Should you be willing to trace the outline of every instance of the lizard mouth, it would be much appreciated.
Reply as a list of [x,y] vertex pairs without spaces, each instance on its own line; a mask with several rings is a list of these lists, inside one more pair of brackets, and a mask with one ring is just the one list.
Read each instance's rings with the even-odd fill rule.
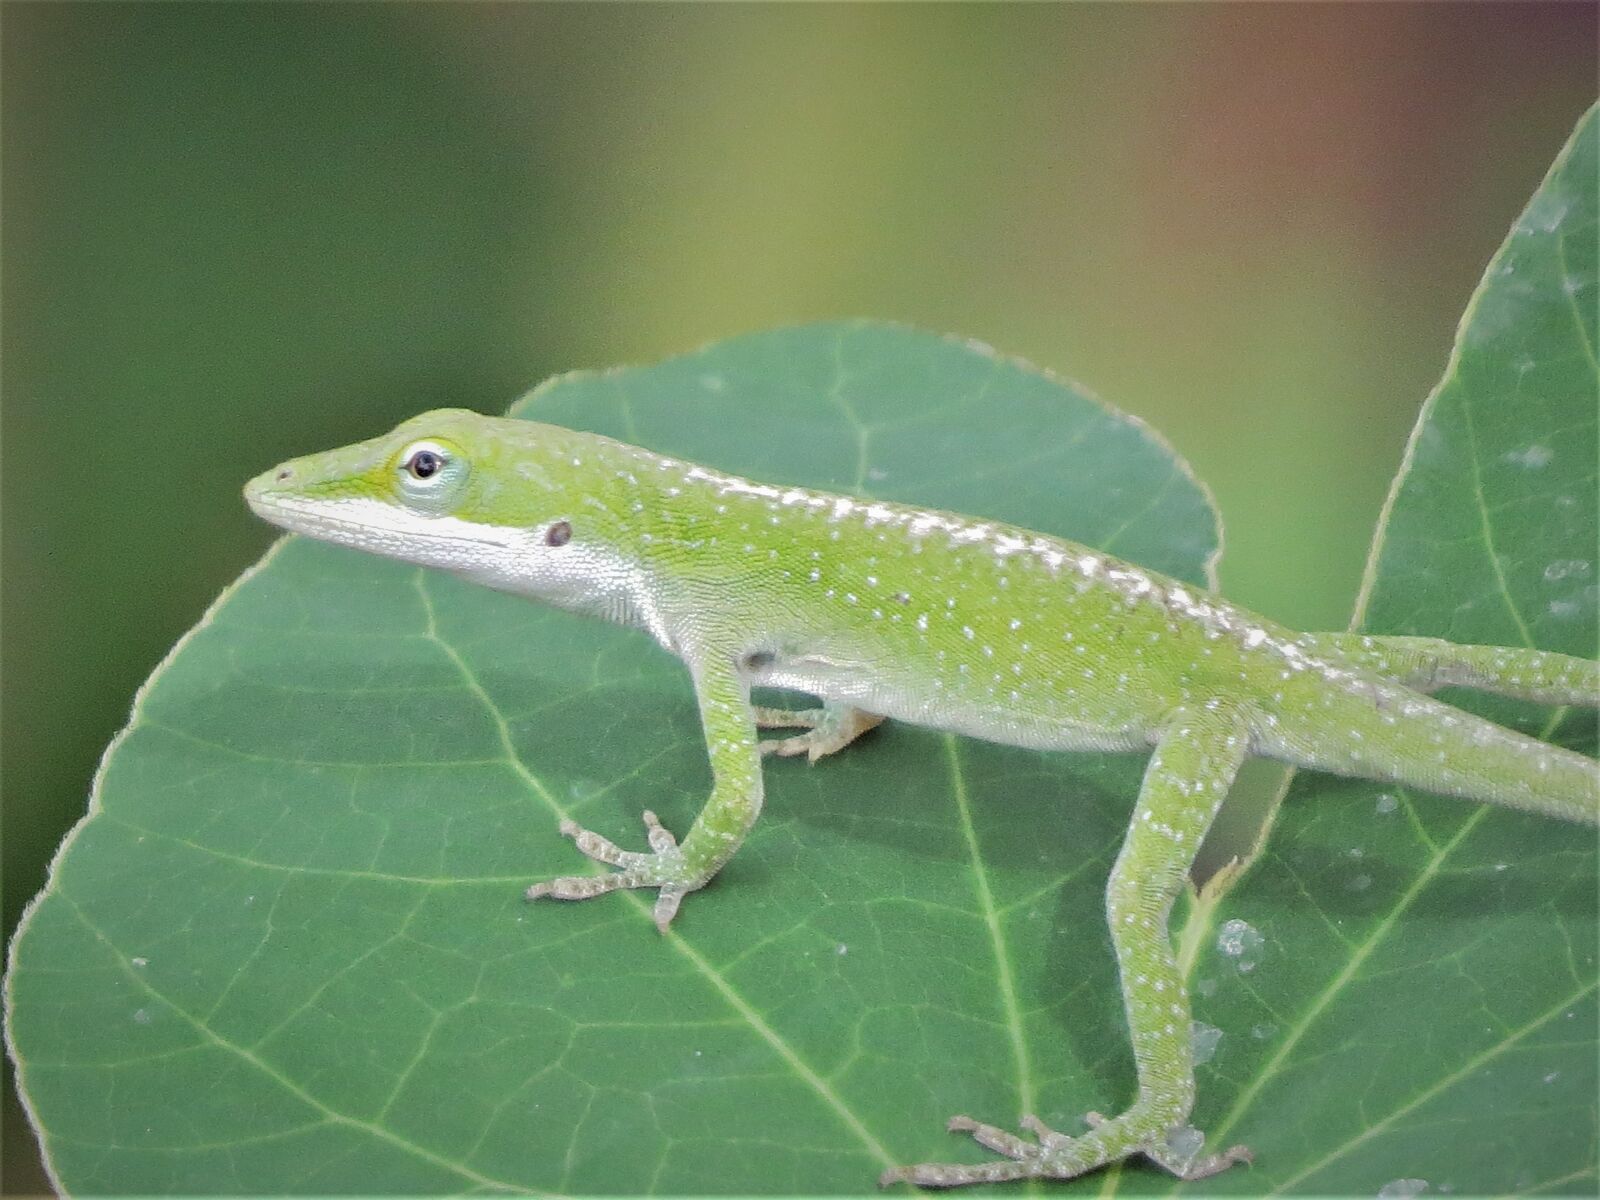
[[289,531],[395,557],[421,557],[408,552],[427,545],[444,552],[509,547],[513,540],[502,530],[450,516],[427,516],[366,499],[313,500],[251,487],[246,492],[247,503],[258,516]]

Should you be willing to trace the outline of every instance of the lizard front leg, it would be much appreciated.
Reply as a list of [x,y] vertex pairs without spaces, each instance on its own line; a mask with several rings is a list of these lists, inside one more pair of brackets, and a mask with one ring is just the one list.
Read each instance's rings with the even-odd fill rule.
[[949,1122],[950,1131],[967,1133],[1003,1158],[979,1165],[928,1163],[888,1171],[879,1182],[909,1181],[923,1186],[942,1187],[1034,1177],[1069,1178],[1140,1152],[1183,1179],[1201,1178],[1250,1157],[1243,1146],[1204,1158],[1168,1136],[1183,1130],[1195,1095],[1190,1007],[1167,929],[1168,913],[1186,878],[1201,841],[1247,753],[1250,733],[1242,713],[1182,708],[1174,713],[1149,763],[1131,824],[1107,887],[1107,915],[1118,964],[1140,1089],[1134,1105],[1112,1118],[1090,1117],[1091,1130],[1075,1138],[1050,1129],[1031,1114],[1021,1120],[1032,1141],[960,1115]]
[[737,671],[734,656],[711,652],[690,663],[713,777],[711,794],[681,845],[650,811],[644,813],[650,852],[627,851],[569,820],[562,822],[561,832],[573,839],[581,852],[616,869],[613,873],[563,877],[538,883],[527,889],[526,898],[586,899],[622,888],[659,888],[653,915],[657,927],[664,932],[675,915],[684,895],[705,885],[739,847],[760,813],[763,795],[759,749],[747,685]]

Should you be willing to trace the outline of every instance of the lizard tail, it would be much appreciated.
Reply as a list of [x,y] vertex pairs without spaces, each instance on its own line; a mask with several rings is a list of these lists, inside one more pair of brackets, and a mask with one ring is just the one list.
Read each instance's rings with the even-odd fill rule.
[[[1341,774],[1363,776],[1446,795],[1487,802],[1590,824],[1600,824],[1600,761],[1520,734],[1385,679],[1370,677],[1340,692],[1336,700],[1315,702],[1316,722],[1294,721],[1292,697],[1262,714],[1255,738],[1262,751],[1296,765]],[[1312,723],[1331,732],[1309,735],[1300,730]]]
[[1416,691],[1430,692],[1444,686],[1461,686],[1541,703],[1600,706],[1600,662],[1556,653],[1513,647],[1460,645],[1437,638],[1324,633],[1305,635],[1301,642],[1332,657],[1341,657],[1358,669],[1393,679]]

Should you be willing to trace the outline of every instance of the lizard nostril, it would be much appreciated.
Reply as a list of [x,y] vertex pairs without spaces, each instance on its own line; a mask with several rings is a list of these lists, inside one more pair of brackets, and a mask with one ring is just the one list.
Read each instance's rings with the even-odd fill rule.
[[276,475],[276,481],[281,482],[288,480],[292,475],[291,469],[287,468],[281,468]]

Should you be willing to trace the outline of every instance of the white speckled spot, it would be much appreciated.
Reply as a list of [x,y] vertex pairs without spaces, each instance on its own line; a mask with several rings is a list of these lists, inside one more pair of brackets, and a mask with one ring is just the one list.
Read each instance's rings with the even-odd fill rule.
[[1208,1062],[1214,1055],[1223,1035],[1222,1031],[1216,1027],[1196,1020],[1191,1026],[1191,1040],[1194,1064],[1197,1066]]
[[1535,444],[1520,450],[1508,452],[1503,456],[1505,461],[1527,469],[1539,469],[1548,465],[1554,457],[1553,451],[1546,446]]
[[1188,1125],[1172,1128],[1166,1135],[1167,1147],[1181,1162],[1188,1164],[1200,1153],[1204,1145],[1204,1133],[1196,1128]]
[[1405,1200],[1425,1192],[1429,1186],[1427,1180],[1412,1178],[1400,1178],[1388,1182],[1381,1186],[1376,1194],[1379,1200]]
[[1554,583],[1570,578],[1585,578],[1592,572],[1592,564],[1586,560],[1571,559],[1553,561],[1544,568],[1543,575],[1546,582]]
[[1223,955],[1235,959],[1239,972],[1244,973],[1253,970],[1259,961],[1265,940],[1261,933],[1248,923],[1240,919],[1230,919],[1220,928],[1217,940],[1217,948]]

